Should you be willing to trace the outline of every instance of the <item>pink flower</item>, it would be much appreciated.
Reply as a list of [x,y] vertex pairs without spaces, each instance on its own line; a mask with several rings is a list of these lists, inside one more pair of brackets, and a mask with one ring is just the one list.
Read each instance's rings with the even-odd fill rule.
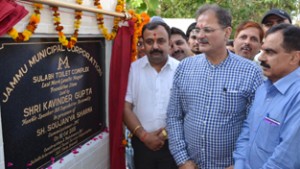
[[51,157],[51,159],[52,165],[55,161],[55,158],[53,157]]
[[78,154],[79,152],[75,149],[76,150],[72,150],[73,155],[74,154]]
[[7,167],[12,167],[13,165],[13,163],[12,162],[8,162],[7,165]]

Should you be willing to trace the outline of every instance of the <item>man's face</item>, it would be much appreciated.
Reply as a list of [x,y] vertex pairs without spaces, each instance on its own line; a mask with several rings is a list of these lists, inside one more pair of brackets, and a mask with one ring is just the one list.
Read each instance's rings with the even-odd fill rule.
[[262,27],[265,34],[272,26],[282,23],[285,23],[290,24],[289,20],[287,19],[282,18],[276,15],[271,15],[267,17],[262,25]]
[[166,61],[168,56],[169,50],[170,52],[170,47],[168,34],[164,27],[159,25],[158,27],[152,30],[145,29],[143,37],[144,41],[144,50],[147,55],[148,58],[150,63],[155,63],[160,64]]
[[200,51],[199,44],[197,38],[198,31],[197,29],[193,29],[190,33],[189,37],[188,38],[188,43],[190,48],[194,54],[198,54],[202,53]]
[[191,51],[186,41],[181,35],[177,34],[173,34],[170,39],[171,45],[171,56],[180,61],[185,58],[191,55]]
[[206,55],[210,55],[214,53],[218,50],[226,50],[226,44],[228,38],[229,38],[231,31],[231,27],[223,28],[219,23],[214,11],[208,10],[200,15],[197,19],[197,23],[196,27],[200,30],[199,31],[197,38],[200,46],[200,51],[206,54]]
[[260,33],[258,29],[254,27],[250,27],[240,31],[234,40],[234,49],[235,53],[248,59],[253,60],[256,54],[259,53],[261,46],[261,40],[259,34]]
[[259,61],[261,61],[261,67],[262,65],[264,75],[274,83],[275,82],[291,72],[291,67],[290,63],[292,58],[293,52],[287,52],[282,46],[283,36],[281,31],[277,31],[277,32],[270,34],[265,38],[265,42],[262,46],[263,54],[259,57]]
[[140,58],[146,55],[145,51],[144,50],[144,46],[142,37],[139,37],[138,39],[137,48],[138,54],[138,58]]

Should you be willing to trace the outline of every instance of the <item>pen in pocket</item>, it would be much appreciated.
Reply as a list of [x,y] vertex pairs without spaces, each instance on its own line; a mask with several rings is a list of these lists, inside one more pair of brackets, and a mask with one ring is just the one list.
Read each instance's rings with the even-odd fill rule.
[[281,125],[279,124],[281,123],[276,120],[269,117],[268,118],[268,114],[264,119],[264,120],[272,125],[279,126],[277,125]]

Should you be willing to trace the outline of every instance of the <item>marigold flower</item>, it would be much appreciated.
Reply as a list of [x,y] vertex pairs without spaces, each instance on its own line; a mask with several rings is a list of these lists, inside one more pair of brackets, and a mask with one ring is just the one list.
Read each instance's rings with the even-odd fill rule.
[[34,13],[31,15],[28,23],[25,30],[21,33],[20,33],[14,28],[10,29],[7,33],[9,35],[17,42],[19,42],[28,41],[34,32],[38,25],[40,21],[40,9],[44,8],[43,7],[43,5],[41,4],[34,3],[33,6],[35,9],[34,8]]

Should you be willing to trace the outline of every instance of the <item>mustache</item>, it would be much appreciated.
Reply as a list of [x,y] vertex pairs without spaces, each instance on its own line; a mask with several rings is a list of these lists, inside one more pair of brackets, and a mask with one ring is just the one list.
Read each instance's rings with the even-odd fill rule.
[[197,42],[202,43],[208,43],[208,39],[206,38],[202,38],[197,40],[199,41]]
[[157,53],[161,53],[162,55],[163,51],[156,49],[154,49],[150,51],[150,54]]
[[184,51],[182,50],[178,50],[174,52],[173,53],[173,54],[184,53]]
[[261,61],[261,64],[259,64],[263,67],[267,68],[271,68],[270,65],[268,65],[265,61]]

